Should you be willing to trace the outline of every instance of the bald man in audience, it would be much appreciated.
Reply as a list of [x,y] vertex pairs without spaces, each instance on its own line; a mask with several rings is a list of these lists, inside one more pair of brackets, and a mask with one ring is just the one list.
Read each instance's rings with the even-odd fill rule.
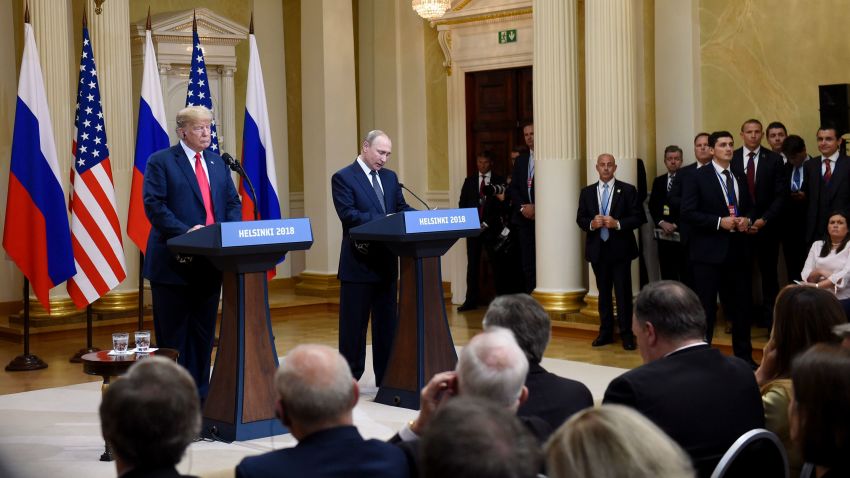
[[735,357],[727,357],[704,341],[706,323],[704,310],[696,294],[678,281],[658,281],[645,286],[636,299],[632,326],[644,364],[613,379],[605,392],[603,403],[615,403],[630,406],[645,415],[689,453],[700,476],[709,476],[723,454],[740,435],[754,428],[764,428],[764,412],[760,393],[753,371],[747,363]]
[[493,327],[503,327],[511,330],[518,344],[524,353],[529,363],[529,370],[525,380],[525,385],[529,391],[528,398],[518,409],[517,416],[534,416],[542,419],[548,423],[552,429],[556,429],[575,413],[593,405],[593,397],[589,390],[583,383],[556,375],[545,370],[541,365],[542,358],[551,337],[551,324],[548,314],[536,300],[527,294],[500,295],[492,301],[483,319],[483,325],[486,331]]
[[345,359],[335,349],[322,345],[300,345],[292,350],[284,359],[275,376],[275,384],[278,394],[276,414],[299,442],[295,447],[276,450],[265,454],[245,458],[236,468],[236,477],[334,477],[341,476],[370,478],[374,477],[401,478],[409,476],[405,455],[398,447],[376,440],[364,440],[353,424],[352,412],[359,398],[358,386]]

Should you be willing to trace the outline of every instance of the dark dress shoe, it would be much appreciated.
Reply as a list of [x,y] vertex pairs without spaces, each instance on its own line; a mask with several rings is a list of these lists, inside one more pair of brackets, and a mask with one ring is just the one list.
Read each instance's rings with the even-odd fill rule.
[[636,345],[634,336],[625,336],[623,337],[622,338],[622,343],[623,349],[628,351],[632,351],[636,349]]
[[599,335],[592,343],[593,348],[594,347],[598,347],[606,345],[613,343],[613,338],[614,337],[610,336]]
[[462,312],[471,310],[475,310],[477,307],[476,305],[467,303],[465,303],[460,306],[457,309],[458,312]]

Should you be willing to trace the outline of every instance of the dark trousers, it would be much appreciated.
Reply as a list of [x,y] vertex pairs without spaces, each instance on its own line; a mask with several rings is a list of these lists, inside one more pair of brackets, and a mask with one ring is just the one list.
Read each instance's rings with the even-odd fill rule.
[[658,257],[660,269],[660,275],[662,280],[674,280],[683,282],[684,273],[686,268],[686,262],[683,260],[685,256],[681,242],[668,241],[666,240],[657,240]]
[[753,238],[751,250],[755,258],[754,267],[758,267],[761,279],[762,295],[762,304],[766,318],[772,318],[774,305],[779,288],[778,281],[778,270],[779,240],[777,236],[771,233],[760,232]]
[[806,243],[804,235],[802,234],[785,231],[782,237],[782,244],[783,252],[789,283],[793,283],[794,280],[800,280],[803,267],[811,245]]
[[355,378],[359,380],[365,371],[366,339],[370,316],[372,321],[372,344],[373,366],[377,385],[381,384],[388,362],[397,324],[397,281],[393,280],[373,283],[363,283],[342,281],[341,285],[339,311],[339,351],[346,359]]
[[481,265],[482,243],[481,238],[470,237],[466,238],[467,262],[466,285],[466,296],[464,304],[473,305],[478,305],[480,288],[480,280],[479,273]]
[[209,384],[211,353],[215,334],[215,328],[221,289],[221,283],[220,279],[189,285],[176,285],[151,282],[152,304],[157,347],[173,348],[179,351],[178,363],[187,369],[197,385],[199,395],[202,400],[207,396]]
[[535,221],[525,221],[519,225],[518,230],[520,242],[521,260],[523,274],[525,281],[525,292],[531,294],[536,287],[536,262]]
[[732,324],[732,343],[734,355],[748,361],[752,361],[751,328],[751,277],[748,273],[748,262],[732,260],[728,260],[721,264],[692,263],[696,292],[702,304],[706,317],[706,340],[710,345],[712,341],[716,320],[718,291],[725,316]]
[[[600,317],[600,325],[599,336],[613,337],[614,314],[613,310],[612,289],[616,296],[617,304],[617,319],[621,337],[631,336],[632,300],[631,266],[629,261],[609,262],[604,259],[590,264],[595,275],[598,292],[598,309]],[[603,245],[603,255],[605,250]]]

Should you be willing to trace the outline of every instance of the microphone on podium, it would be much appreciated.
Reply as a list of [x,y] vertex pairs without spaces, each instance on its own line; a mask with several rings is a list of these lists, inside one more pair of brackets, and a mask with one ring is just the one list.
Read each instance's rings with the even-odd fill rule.
[[432,208],[422,199],[418,196],[412,191],[403,184],[403,183],[399,182],[399,186],[403,189],[407,191],[412,195],[420,202],[425,206],[427,210],[431,210]]
[[253,202],[253,211],[254,221],[259,219],[256,193],[249,176],[247,175],[239,161],[234,158],[228,153],[224,152],[221,157],[229,168],[244,178],[248,186],[250,192],[250,196]]

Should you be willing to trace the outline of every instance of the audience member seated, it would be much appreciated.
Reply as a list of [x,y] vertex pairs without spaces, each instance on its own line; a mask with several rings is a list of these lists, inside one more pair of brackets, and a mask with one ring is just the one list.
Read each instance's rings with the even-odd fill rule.
[[645,364],[614,379],[605,391],[604,402],[627,405],[644,414],[683,448],[690,456],[700,476],[709,476],[725,451],[746,431],[764,426],[764,412],[758,387],[751,367],[739,358],[725,356],[704,342],[706,323],[704,311],[696,294],[678,281],[659,281],[646,285],[636,298],[632,327],[637,339],[638,348]]
[[446,403],[435,415],[421,440],[421,463],[422,473],[425,478],[535,478],[542,462],[539,443],[509,410],[491,401],[472,397],[459,397]]
[[199,399],[194,380],[184,368],[165,358],[154,356],[135,363],[124,376],[110,385],[103,397],[99,410],[102,434],[112,450],[118,475],[122,478],[152,477],[159,478],[181,477],[175,467],[182,457],[187,447],[199,434],[201,427],[201,417]]
[[298,441],[296,447],[277,450],[262,455],[244,458],[236,469],[237,477],[387,477],[408,477],[408,467],[404,454],[398,447],[376,440],[364,440],[353,425],[352,411],[358,400],[359,390],[346,361],[338,351],[323,345],[301,345],[294,348],[284,359],[275,376],[275,384],[278,394],[275,413]]
[[527,294],[501,295],[492,301],[483,319],[484,329],[494,326],[504,327],[512,331],[516,340],[529,362],[529,371],[524,382],[528,390],[528,399],[518,409],[517,416],[536,416],[547,422],[552,430],[556,429],[575,413],[585,408],[593,406],[593,397],[588,388],[580,382],[557,376],[545,370],[540,364],[551,336],[551,324],[547,313],[537,301]]
[[847,283],[850,272],[850,248],[846,246],[849,240],[847,216],[843,213],[837,212],[830,215],[827,227],[827,232],[823,239],[814,242],[811,247],[801,275],[807,285],[832,291],[840,301],[846,315],[850,318],[850,288]]
[[557,430],[546,445],[546,466],[550,478],[594,477],[617,478],[673,478],[694,477],[694,472],[688,455],[657,426],[633,409],[618,405],[604,405],[598,408],[587,409],[575,415]]
[[789,410],[790,416],[790,430],[792,439],[802,454],[802,458],[805,462],[814,464],[816,478],[844,478],[850,476],[850,385],[850,350],[828,344],[817,344],[793,361],[791,374],[794,394]]
[[788,286],[781,291],[776,301],[772,334],[770,339],[764,350],[764,358],[760,367],[756,372],[756,378],[760,386],[765,413],[765,427],[776,434],[784,444],[788,455],[791,477],[799,476],[802,462],[791,444],[788,419],[788,406],[792,396],[791,385],[791,366],[793,358],[802,353],[816,343],[825,342],[837,343],[838,339],[833,333],[833,327],[847,322],[845,315],[839,302],[831,293],[824,290],[801,286]]
[[[390,441],[400,446],[405,452],[410,464],[411,477],[416,475],[419,462],[419,438],[427,429],[434,415],[441,406],[455,396],[473,397],[491,401],[515,414],[518,408],[527,400],[529,390],[523,385],[528,369],[528,361],[509,330],[499,327],[492,326],[472,338],[462,350],[455,371],[436,373],[420,392],[420,409],[418,418],[400,430]],[[517,417],[537,440],[541,445],[552,432],[552,428],[543,420],[535,416]]]

